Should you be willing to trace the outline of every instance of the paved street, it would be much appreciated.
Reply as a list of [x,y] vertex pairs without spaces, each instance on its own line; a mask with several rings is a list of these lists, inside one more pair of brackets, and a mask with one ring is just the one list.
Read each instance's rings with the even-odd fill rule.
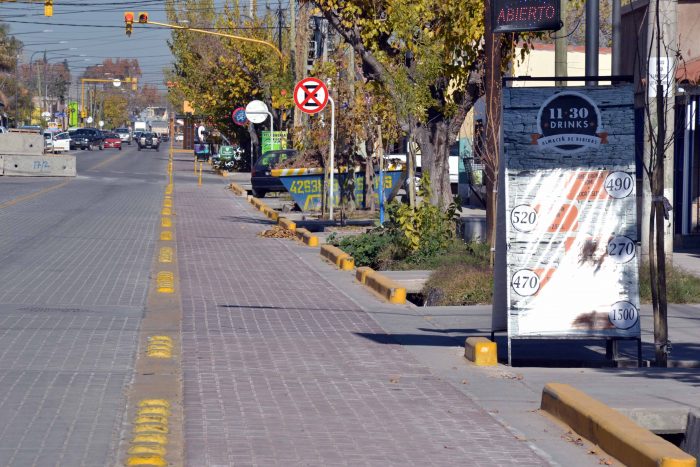
[[132,377],[137,334],[144,306],[165,174],[166,155],[125,149],[88,152],[77,151],[79,176],[74,179],[0,177],[0,371],[0,466],[105,466],[113,463],[125,405],[124,393]]
[[[682,410],[697,373],[671,373],[664,379],[650,371],[509,368],[479,369],[466,363],[461,354],[464,335],[482,333],[488,310],[476,307],[468,310],[419,308],[385,304],[359,287],[349,275],[321,262],[317,251],[290,240],[261,238],[257,235],[272,224],[242,198],[226,189],[227,180],[205,170],[203,185],[198,188],[189,154],[175,156],[174,210],[179,296],[182,305],[181,350],[174,362],[182,367],[183,398],[169,403],[183,407],[184,466],[352,465],[595,465],[610,460],[585,443],[572,442],[565,429],[537,412],[542,385],[557,380],[569,382],[624,410],[641,408],[650,395],[667,389],[670,399],[661,409]],[[0,466],[97,466],[122,464],[118,454],[132,437],[127,396],[141,374],[135,374],[142,320],[147,309],[166,178],[167,153],[139,152],[129,147],[123,151],[77,152],[79,177],[72,179],[34,178],[0,178],[0,234],[3,260],[0,264],[0,410]],[[679,322],[672,335],[693,340]],[[627,380],[637,389],[618,397]],[[673,314],[692,315],[694,309],[684,307]],[[181,449],[174,441],[167,449]]]

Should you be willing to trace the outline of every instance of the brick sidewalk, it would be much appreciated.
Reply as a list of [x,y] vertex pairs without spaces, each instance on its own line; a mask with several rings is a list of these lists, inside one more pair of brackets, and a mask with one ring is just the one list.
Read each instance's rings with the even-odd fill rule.
[[[486,465],[545,465],[531,449],[450,384],[437,378],[381,329],[373,319],[324,278],[294,256],[294,242],[256,237],[268,222],[243,199],[225,191],[222,178],[208,178],[200,189],[189,175],[175,182],[177,244],[183,309],[183,355],[186,457],[188,466],[273,465]],[[192,163],[179,162],[175,166],[185,172]]]

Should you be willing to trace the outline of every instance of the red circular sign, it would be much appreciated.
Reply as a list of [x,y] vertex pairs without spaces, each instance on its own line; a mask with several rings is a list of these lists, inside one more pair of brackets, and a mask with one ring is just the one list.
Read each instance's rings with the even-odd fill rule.
[[245,111],[245,108],[241,107],[240,107],[233,110],[231,116],[234,123],[240,126],[244,126],[247,125],[248,121]]
[[316,78],[305,78],[296,84],[294,91],[294,100],[297,107],[303,112],[310,114],[314,114],[323,110],[328,103],[329,93],[326,85],[320,80]]

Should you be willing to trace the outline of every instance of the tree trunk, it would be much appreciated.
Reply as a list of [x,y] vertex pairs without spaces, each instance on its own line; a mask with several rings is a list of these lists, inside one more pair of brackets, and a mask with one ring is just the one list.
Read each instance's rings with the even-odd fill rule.
[[449,123],[442,121],[438,122],[432,123],[428,127],[420,125],[416,130],[416,137],[421,150],[423,175],[429,173],[432,188],[431,199],[431,204],[445,208],[452,202],[452,197],[449,174]]

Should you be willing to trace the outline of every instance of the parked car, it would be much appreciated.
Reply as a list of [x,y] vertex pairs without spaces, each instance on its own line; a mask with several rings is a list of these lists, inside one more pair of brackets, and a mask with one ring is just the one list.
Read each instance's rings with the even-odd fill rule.
[[121,150],[122,148],[122,140],[119,134],[109,132],[105,134],[104,141],[104,148],[115,148]]
[[170,138],[168,134],[164,134],[160,136],[160,141],[163,142],[167,142],[171,139]]
[[129,129],[127,128],[118,128],[113,131],[118,134],[120,138],[122,143],[126,143],[130,145],[132,141],[132,137]]
[[53,152],[53,136],[54,136],[53,132],[49,131],[44,131],[43,133],[44,145],[44,152]]
[[57,134],[53,138],[53,153],[66,152],[72,148],[70,147],[71,139],[69,132],[62,132]]
[[297,151],[294,149],[267,151],[254,165],[251,175],[252,192],[254,196],[262,198],[269,192],[282,192],[286,191],[279,177],[275,177],[271,176],[271,170],[280,163],[288,159],[296,157]]
[[138,151],[141,151],[143,149],[154,149],[159,152],[159,146],[160,142],[157,135],[154,133],[142,133],[138,141]]
[[84,150],[91,150],[95,148],[102,150],[104,149],[104,139],[101,131],[95,128],[79,128],[71,135],[71,139],[75,140],[75,147]]

